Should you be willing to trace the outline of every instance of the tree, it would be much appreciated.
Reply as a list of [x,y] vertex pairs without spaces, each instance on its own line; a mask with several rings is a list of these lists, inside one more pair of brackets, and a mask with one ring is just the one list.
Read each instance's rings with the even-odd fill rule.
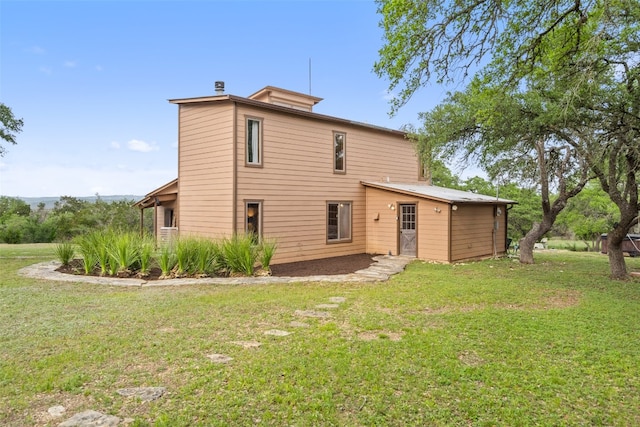
[[445,101],[428,113],[422,114],[427,137],[431,144],[442,147],[449,156],[459,156],[470,161],[477,160],[492,181],[499,180],[513,181],[533,184],[540,195],[540,209],[542,213],[540,221],[534,222],[520,242],[520,261],[524,263],[534,263],[533,252],[535,243],[551,229],[558,215],[566,205],[568,200],[578,194],[589,179],[589,167],[574,146],[581,142],[567,141],[568,136],[557,131],[565,127],[556,110],[564,107],[558,103],[556,93],[562,92],[562,88],[555,88],[553,82],[546,82],[547,90],[534,88],[539,82],[530,81],[528,88],[506,91],[476,77],[465,91],[450,94]]
[[[0,103],[0,138],[6,142],[15,145],[16,143],[16,134],[22,131],[23,121],[24,120],[15,118],[11,109],[3,103]],[[3,156],[6,150],[1,144],[0,147],[0,157]]]
[[592,181],[584,188],[582,192],[570,201],[562,215],[558,219],[560,224],[564,225],[573,233],[575,237],[585,242],[590,250],[599,250],[599,245],[601,241],[601,235],[608,230],[612,229],[617,221],[617,207],[610,199],[606,193],[600,188],[599,183]]
[[[640,40],[640,3],[636,0],[604,0],[589,2],[570,0],[540,0],[505,2],[498,0],[463,0],[452,2],[437,0],[378,0],[385,41],[374,69],[380,76],[388,78],[391,92],[400,87],[400,93],[392,104],[392,113],[405,104],[415,91],[430,81],[449,82],[476,70],[476,81],[493,90],[493,96],[518,93],[524,88],[530,96],[540,95],[548,136],[566,143],[568,149],[556,159],[568,159],[567,153],[585,163],[620,210],[620,222],[609,235],[610,246],[609,257],[612,277],[623,278],[627,275],[621,248],[622,239],[630,226],[637,222],[638,202],[636,172],[639,168],[640,74],[638,59]],[[529,142],[536,145],[541,173],[553,159],[552,152],[540,143],[550,139],[540,139]],[[543,195],[543,210],[552,217],[557,214],[554,204]],[[545,90],[545,77],[555,90]],[[540,187],[545,185],[545,178],[540,174]]]

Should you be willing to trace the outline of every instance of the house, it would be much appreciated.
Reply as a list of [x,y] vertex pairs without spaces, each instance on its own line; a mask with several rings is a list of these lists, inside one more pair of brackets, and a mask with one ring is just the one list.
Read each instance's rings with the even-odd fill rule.
[[142,210],[154,208],[157,239],[166,240],[178,235],[199,235],[218,238],[244,232],[277,239],[278,247],[273,264],[363,253],[404,254],[422,259],[449,262],[506,253],[507,210],[513,201],[431,186],[421,182],[420,163],[414,147],[404,132],[316,113],[312,109],[322,98],[269,86],[247,97],[224,94],[222,82],[216,82],[217,93],[211,96],[168,100],[178,106],[178,178],[146,195],[137,205]]

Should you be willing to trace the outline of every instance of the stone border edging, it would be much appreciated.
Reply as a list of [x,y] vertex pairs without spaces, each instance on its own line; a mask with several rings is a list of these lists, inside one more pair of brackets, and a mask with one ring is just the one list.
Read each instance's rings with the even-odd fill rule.
[[333,275],[324,275],[297,277],[276,277],[272,276],[250,277],[218,278],[197,278],[168,279],[147,281],[143,279],[128,278],[103,277],[67,274],[54,271],[62,265],[56,261],[43,262],[22,268],[18,272],[21,276],[38,279],[68,282],[76,282],[127,287],[175,286],[201,284],[261,284],[307,282],[353,282],[386,281],[393,275],[402,272],[408,263],[416,259],[412,257],[382,255],[373,257],[374,262],[368,268],[347,274]]

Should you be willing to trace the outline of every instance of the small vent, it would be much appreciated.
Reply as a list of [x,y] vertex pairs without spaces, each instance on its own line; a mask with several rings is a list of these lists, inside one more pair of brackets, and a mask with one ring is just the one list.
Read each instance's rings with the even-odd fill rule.
[[216,94],[220,95],[224,93],[225,88],[225,84],[224,81],[216,81],[215,84],[215,90]]

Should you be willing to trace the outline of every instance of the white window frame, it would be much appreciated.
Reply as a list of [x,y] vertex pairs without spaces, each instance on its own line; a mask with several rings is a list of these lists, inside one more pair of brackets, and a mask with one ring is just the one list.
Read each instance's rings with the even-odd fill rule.
[[[246,134],[245,141],[245,149],[246,153],[245,158],[245,164],[248,166],[261,167],[262,163],[263,120],[261,118],[253,117],[246,117],[246,121],[245,130]],[[254,131],[257,126],[257,133]]]

